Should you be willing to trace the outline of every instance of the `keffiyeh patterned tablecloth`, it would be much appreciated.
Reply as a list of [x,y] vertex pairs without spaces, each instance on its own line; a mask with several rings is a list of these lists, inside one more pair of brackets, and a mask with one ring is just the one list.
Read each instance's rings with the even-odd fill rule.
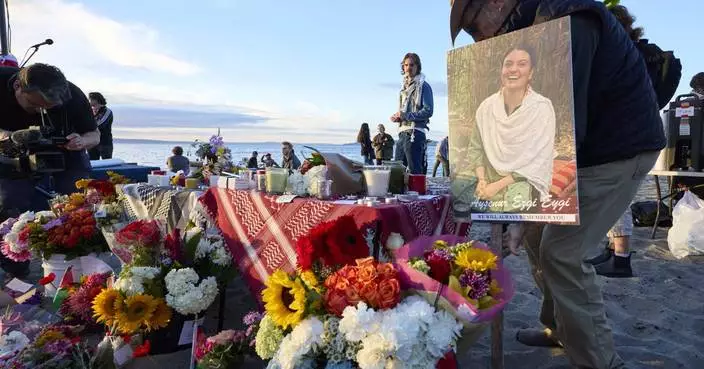
[[240,191],[221,189],[211,189],[201,196],[199,200],[212,221],[222,232],[243,276],[253,294],[259,300],[261,291],[269,275],[280,268],[292,273],[296,262],[295,245],[298,239],[318,224],[346,215],[353,216],[357,224],[366,233],[375,230],[379,220],[381,225],[381,239],[384,244],[390,233],[400,233],[407,242],[421,235],[457,234],[466,235],[469,231],[469,223],[456,224],[452,218],[449,196],[435,196],[408,203],[370,207],[310,199],[297,199],[290,203],[276,203],[277,196],[250,191]]

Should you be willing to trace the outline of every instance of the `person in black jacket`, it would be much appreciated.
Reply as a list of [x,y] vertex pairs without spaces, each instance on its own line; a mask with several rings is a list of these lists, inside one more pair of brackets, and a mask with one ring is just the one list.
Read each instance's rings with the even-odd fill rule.
[[363,123],[360,128],[357,138],[357,143],[359,143],[361,147],[361,156],[363,157],[365,165],[373,165],[374,163],[375,155],[371,140],[370,129],[368,123]]
[[460,30],[465,30],[477,41],[482,40],[566,16],[570,16],[575,126],[577,152],[580,226],[549,224],[534,233],[535,227],[511,225],[505,238],[513,253],[525,242],[536,283],[544,294],[540,320],[545,329],[518,331],[517,339],[526,345],[564,346],[572,367],[602,369],[623,367],[624,363],[615,350],[612,333],[606,319],[603,300],[594,268],[583,260],[598,247],[599,242],[624,211],[637,191],[640,184],[654,164],[666,141],[657,106],[657,100],[642,56],[621,25],[602,3],[590,0],[453,0],[451,12],[451,35],[453,42]]
[[89,95],[90,104],[100,133],[100,144],[89,151],[90,160],[108,159],[112,158],[113,150],[112,127],[113,121],[113,112],[106,105],[107,103],[105,98],[100,92],[91,92]]

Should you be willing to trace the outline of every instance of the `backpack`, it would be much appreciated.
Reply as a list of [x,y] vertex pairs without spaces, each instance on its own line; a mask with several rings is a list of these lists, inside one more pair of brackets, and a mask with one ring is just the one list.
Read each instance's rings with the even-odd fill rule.
[[676,58],[672,51],[664,51],[655,44],[649,43],[647,39],[640,39],[636,45],[644,59],[654,89],[656,93],[659,109],[665,108],[673,97],[679,85],[682,74],[682,67],[680,59]]

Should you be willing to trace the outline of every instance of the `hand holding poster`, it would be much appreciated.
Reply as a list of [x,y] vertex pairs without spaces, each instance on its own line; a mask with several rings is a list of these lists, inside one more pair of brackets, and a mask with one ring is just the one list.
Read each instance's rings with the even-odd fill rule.
[[448,72],[450,143],[453,207],[456,218],[491,221],[513,222],[528,221],[552,223],[579,224],[578,213],[576,154],[574,130],[570,24],[567,17],[452,50],[448,54]]

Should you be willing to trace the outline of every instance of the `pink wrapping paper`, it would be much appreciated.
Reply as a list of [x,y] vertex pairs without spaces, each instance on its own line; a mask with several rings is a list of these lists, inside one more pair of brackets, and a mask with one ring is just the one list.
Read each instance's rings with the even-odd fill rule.
[[[438,240],[444,241],[451,245],[469,241],[465,238],[452,235],[445,235],[433,237],[422,236],[394,251],[395,259],[394,263],[399,271],[399,278],[402,290],[410,290],[421,294],[432,304],[435,300],[437,293],[441,289],[441,284],[429,276],[410,267],[408,262],[411,258],[422,257],[424,252],[432,247],[434,242]],[[505,308],[514,295],[514,288],[511,276],[508,270],[499,261],[498,269],[492,272],[492,278],[496,279],[503,291],[498,297],[499,302],[491,308],[480,310],[473,306],[462,296],[446,286],[443,287],[438,304],[450,312],[466,324],[471,323],[476,324],[490,321]],[[475,247],[491,250],[485,243],[475,242]]]

